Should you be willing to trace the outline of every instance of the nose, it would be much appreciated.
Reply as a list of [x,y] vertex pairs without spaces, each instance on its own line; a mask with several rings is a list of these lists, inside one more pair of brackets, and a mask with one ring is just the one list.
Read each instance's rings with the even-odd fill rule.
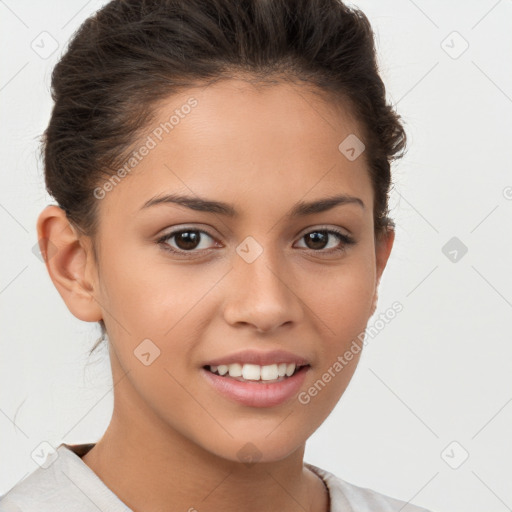
[[235,327],[246,325],[250,326],[259,333],[270,333],[286,325],[290,328],[301,320],[303,313],[303,302],[298,293],[296,282],[290,269],[285,266],[285,262],[273,256],[270,251],[264,250],[255,260],[250,263],[236,256],[234,265],[230,273],[230,288],[224,309],[224,317],[229,324]]

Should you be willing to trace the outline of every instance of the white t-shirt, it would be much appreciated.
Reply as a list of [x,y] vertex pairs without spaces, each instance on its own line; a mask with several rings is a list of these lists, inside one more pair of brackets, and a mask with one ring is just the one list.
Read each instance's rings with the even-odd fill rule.
[[[54,454],[48,456],[47,461],[18,483],[9,491],[0,497],[0,512],[133,512],[103,482],[81,458],[94,444],[69,445],[61,443]],[[305,466],[322,478],[330,494],[330,512],[430,512],[430,511],[384,495],[375,491],[348,483],[329,472],[305,462]]]

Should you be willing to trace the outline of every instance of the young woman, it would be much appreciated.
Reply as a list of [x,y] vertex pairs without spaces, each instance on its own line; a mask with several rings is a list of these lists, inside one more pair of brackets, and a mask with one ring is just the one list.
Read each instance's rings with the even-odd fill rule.
[[1,511],[244,511],[371,512],[426,510],[345,481],[303,460],[306,441],[328,416],[348,386],[360,357],[366,324],[377,306],[378,286],[394,242],[394,225],[388,214],[391,161],[403,154],[406,138],[399,117],[386,102],[384,85],[378,74],[372,30],[364,14],[335,0],[131,0],[110,2],[81,26],[51,76],[54,107],[43,141],[46,186],[59,205],[46,206],[36,222],[40,245],[50,277],[72,314],[85,322],[99,322],[109,348],[114,384],[114,412],[106,432],[97,443],[58,446],[36,470],[0,499]]

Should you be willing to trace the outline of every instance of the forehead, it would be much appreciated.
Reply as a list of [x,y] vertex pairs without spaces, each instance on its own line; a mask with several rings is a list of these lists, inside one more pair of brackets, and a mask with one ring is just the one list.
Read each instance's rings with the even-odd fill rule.
[[[157,117],[162,121],[169,120],[174,112],[185,111],[172,129],[173,132],[183,132],[183,136],[200,136],[203,145],[210,143],[215,146],[227,145],[231,142],[251,144],[257,150],[265,150],[264,154],[285,149],[288,142],[292,144],[299,139],[304,143],[299,147],[295,147],[295,151],[321,146],[326,150],[326,136],[331,135],[334,139],[351,134],[356,134],[363,138],[361,128],[348,103],[340,99],[336,101],[311,85],[301,85],[287,82],[267,83],[252,83],[238,79],[226,79],[206,86],[199,86],[178,94],[159,103],[157,107]],[[187,105],[193,100],[196,105],[190,110]],[[272,141],[263,148],[258,143]],[[172,137],[169,137],[169,145],[173,143]]]
[[159,102],[152,123],[141,134],[133,147],[140,157],[126,166],[126,176],[105,199],[126,213],[136,214],[145,202],[158,194],[180,192],[239,204],[242,211],[256,201],[261,207],[266,199],[271,202],[288,203],[341,193],[359,196],[370,206],[373,196],[364,152],[352,162],[340,150],[339,145],[351,135],[364,140],[361,129],[347,105],[340,102],[330,102],[306,87],[288,83],[256,85],[232,78],[201,87],[194,87]]

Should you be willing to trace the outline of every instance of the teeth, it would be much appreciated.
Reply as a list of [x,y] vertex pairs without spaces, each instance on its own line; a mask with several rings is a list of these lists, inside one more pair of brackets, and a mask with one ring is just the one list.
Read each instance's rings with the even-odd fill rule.
[[260,380],[261,372],[261,368],[259,365],[249,364],[244,364],[242,370],[242,377],[247,380]]
[[229,375],[232,377],[241,377],[242,375],[242,365],[240,364],[236,363],[228,366]]
[[262,381],[271,381],[285,376],[290,377],[296,370],[296,363],[281,363],[262,366],[253,364],[243,364],[236,363],[228,365],[209,366],[209,370],[222,376],[229,374],[230,377],[241,377],[245,380]]
[[265,366],[261,367],[261,380],[274,380],[278,378],[278,369],[277,364],[271,364],[273,365]]
[[226,365],[219,365],[217,368],[218,373],[222,376],[225,375],[228,371],[228,366]]

